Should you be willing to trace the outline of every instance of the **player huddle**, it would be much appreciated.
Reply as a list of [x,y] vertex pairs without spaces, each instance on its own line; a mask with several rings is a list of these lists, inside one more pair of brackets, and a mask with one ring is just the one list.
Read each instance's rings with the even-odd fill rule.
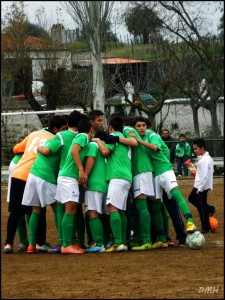
[[[32,253],[46,251],[51,253],[76,254],[103,252],[107,253],[131,250],[136,251],[164,248],[174,244],[170,241],[169,230],[169,217],[163,201],[163,195],[168,198],[168,204],[175,202],[186,221],[186,233],[192,233],[197,231],[189,207],[178,186],[175,174],[170,159],[170,151],[158,134],[151,130],[148,120],[140,116],[135,118],[123,118],[118,114],[114,114],[109,117],[107,132],[103,130],[104,119],[103,113],[98,110],[93,110],[87,116],[75,110],[66,118],[62,116],[54,116],[50,119],[48,127],[31,133],[21,142],[14,147],[14,154],[24,153],[11,174],[11,186],[9,192],[9,215],[4,253],[13,253],[13,241],[18,228],[23,236],[23,241],[19,236],[20,242],[18,249]],[[46,229],[41,230],[45,225],[45,214],[43,210],[49,204],[53,209],[55,226],[58,234],[57,247],[52,247],[46,243]],[[26,214],[28,218],[29,240],[26,236],[26,224],[21,222]],[[41,246],[40,235],[43,241]],[[131,228],[133,233],[131,237]]]

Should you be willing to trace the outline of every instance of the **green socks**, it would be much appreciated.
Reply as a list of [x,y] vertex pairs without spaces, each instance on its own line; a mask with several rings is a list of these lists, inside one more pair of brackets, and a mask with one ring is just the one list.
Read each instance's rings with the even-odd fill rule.
[[187,203],[183,196],[181,192],[178,188],[174,188],[176,189],[172,189],[170,192],[175,201],[177,202],[178,206],[186,220],[187,221],[189,221],[193,223],[193,221],[191,213]]
[[135,206],[138,213],[139,225],[139,241],[144,241],[148,243],[151,243],[150,232],[150,224],[151,220],[150,219],[150,215],[147,206],[147,199],[145,198],[142,199],[138,198],[140,199],[135,199]]
[[72,245],[74,241],[73,231],[74,225],[74,215],[72,215],[65,213],[62,221],[62,225],[63,239],[63,247],[66,247]]
[[103,246],[103,228],[102,223],[99,217],[94,217],[89,220],[90,229],[92,234],[93,239],[96,243],[96,245],[100,247]]
[[115,244],[118,245],[122,244],[122,238],[121,223],[121,219],[120,215],[118,211],[115,211],[110,213],[110,223],[114,239]]
[[36,236],[39,220],[40,213],[36,212],[32,212],[29,223],[29,233],[30,231],[29,245],[36,246]]
[[150,201],[149,204],[150,204],[151,212],[151,216],[152,222],[157,234],[158,240],[164,243],[168,242],[166,240],[166,239],[164,231],[164,227],[162,214],[161,209],[161,202]]

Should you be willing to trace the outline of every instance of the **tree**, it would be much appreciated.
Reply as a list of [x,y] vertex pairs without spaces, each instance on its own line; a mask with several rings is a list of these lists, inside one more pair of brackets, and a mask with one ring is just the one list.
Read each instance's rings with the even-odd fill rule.
[[221,18],[220,17],[220,22],[218,28],[219,32],[219,36],[222,41],[224,38],[224,12]]
[[[220,96],[224,94],[224,74],[222,66],[223,66],[224,59],[220,49],[221,42],[217,39],[215,39],[208,34],[204,34],[201,27],[204,23],[202,18],[199,15],[199,8],[195,7],[195,11],[191,14],[189,13],[191,2],[186,3],[182,1],[170,2],[158,1],[161,8],[161,14],[164,7],[165,11],[161,18],[163,27],[166,31],[171,33],[181,41],[183,41],[190,50],[189,55],[191,51],[190,59],[197,60],[201,68],[200,74],[203,76],[197,83],[195,80],[195,87],[200,84],[204,77],[206,84],[202,93],[200,93],[199,89],[193,88],[193,85],[185,86],[186,82],[183,85],[183,90],[186,90],[187,94],[192,95],[191,99],[195,104],[197,99],[199,105],[209,110],[211,114],[212,126],[212,138],[218,138],[220,133],[218,125],[217,115],[216,111],[217,107],[217,101]],[[200,4],[195,2],[193,5]],[[196,73],[196,69],[192,71]],[[216,145],[214,151],[216,152]],[[174,20],[175,17],[176,23]]]
[[153,10],[147,6],[143,4],[138,4],[138,5],[130,9],[124,14],[125,22],[126,25],[129,32],[134,35],[134,38],[137,39],[138,37],[142,37],[143,43],[146,44],[150,43],[150,41],[153,42],[155,36],[157,36],[161,27],[161,21]]
[[102,62],[101,56],[102,44],[102,35],[104,24],[106,24],[109,19],[113,5],[113,2],[109,1],[63,1],[62,4],[65,8],[67,12],[80,27],[87,28],[85,32],[87,41],[90,45],[92,55],[93,75],[93,108],[102,110],[104,113],[105,105],[105,99],[104,84]]

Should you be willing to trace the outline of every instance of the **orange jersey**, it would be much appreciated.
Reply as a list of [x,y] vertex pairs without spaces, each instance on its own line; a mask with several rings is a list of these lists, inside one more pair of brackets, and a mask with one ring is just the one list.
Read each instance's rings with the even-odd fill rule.
[[37,154],[37,148],[38,146],[42,146],[45,142],[47,140],[51,140],[54,136],[55,135],[45,130],[41,130],[39,131],[35,131],[31,133],[22,141],[21,140],[21,145],[19,146],[20,142],[16,145],[19,152],[20,150],[24,148],[23,155],[18,163],[15,168],[13,172],[11,177],[19,179],[26,181],[29,174],[31,168],[36,158]]
[[25,137],[20,143],[16,144],[13,148],[13,153],[16,154],[23,153],[25,150],[26,145],[27,141],[29,135]]

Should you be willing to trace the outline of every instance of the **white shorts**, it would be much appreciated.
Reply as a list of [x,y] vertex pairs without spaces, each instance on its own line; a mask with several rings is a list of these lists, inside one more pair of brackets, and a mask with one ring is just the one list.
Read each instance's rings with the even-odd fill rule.
[[118,209],[123,210],[125,211],[127,206],[127,201],[128,195],[131,185],[131,184],[129,181],[121,179],[111,179],[109,183],[107,197],[106,201],[106,205],[111,204]]
[[16,166],[16,164],[12,161],[11,160],[8,171],[9,173],[8,182],[7,197],[7,203],[9,203],[10,196],[11,180],[11,176]]
[[178,185],[175,174],[173,170],[169,170],[171,171],[167,171],[155,177],[154,178],[153,182],[154,182],[155,193],[155,197],[156,199],[160,199],[162,200],[163,191],[164,189],[167,194],[169,200],[170,199],[172,198],[170,191],[174,188],[179,186]]
[[133,182],[132,185],[134,197],[135,198],[142,194],[146,195],[147,196],[153,196],[155,195],[154,188],[153,180],[153,176],[152,172],[146,172],[137,175],[133,178]]
[[106,204],[106,194],[101,192],[95,191],[86,191],[85,194],[85,213],[89,210],[97,211],[100,214],[105,213],[103,214],[108,214],[108,210]]
[[45,207],[46,205],[54,203],[56,201],[55,199],[56,189],[56,185],[48,182],[32,174],[29,174],[27,180],[24,191],[23,196],[22,203],[23,205],[41,207]]
[[78,181],[75,179],[71,177],[61,176],[59,176],[57,180],[57,191],[55,197],[55,199],[59,202],[63,204],[68,202],[70,201],[74,202],[79,203],[79,190]]

